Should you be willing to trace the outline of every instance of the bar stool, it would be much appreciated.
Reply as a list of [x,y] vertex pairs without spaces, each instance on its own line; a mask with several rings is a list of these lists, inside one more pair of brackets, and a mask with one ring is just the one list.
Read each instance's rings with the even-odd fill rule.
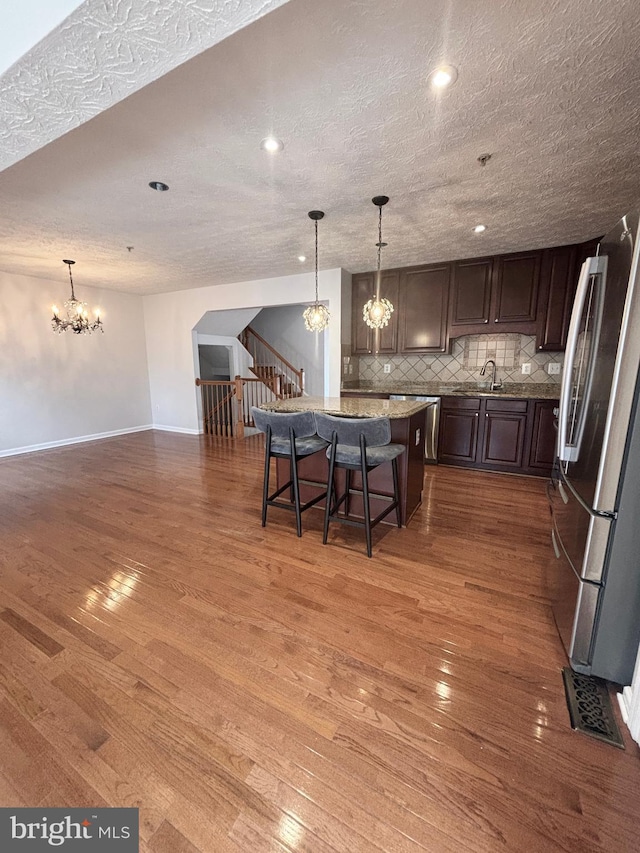
[[[327,484],[304,480],[303,483],[321,487],[322,493],[303,504],[300,501],[300,482],[298,474],[298,460],[328,448],[328,442],[316,435],[314,412],[286,413],[269,412],[253,407],[251,411],[254,424],[258,429],[266,434],[262,510],[262,526],[266,527],[267,507],[272,506],[295,511],[297,536],[302,536],[301,513],[325,498]],[[272,458],[288,458],[290,462],[290,480],[269,496],[270,462]],[[287,489],[292,489],[292,500],[288,502],[276,499]]]
[[[391,443],[391,429],[389,417],[368,418],[353,418],[337,417],[317,412],[315,416],[318,435],[332,443],[326,452],[329,460],[329,471],[323,535],[323,544],[327,543],[329,523],[335,521],[357,527],[364,527],[366,536],[367,556],[372,557],[371,532],[373,527],[395,509],[397,526],[401,528],[399,486],[397,460],[406,448],[402,445]],[[394,493],[392,497],[369,491],[368,473],[386,462],[391,462],[393,478]],[[362,493],[364,522],[349,517],[351,492]],[[346,469],[345,491],[339,499],[334,497],[336,468]],[[371,497],[390,502],[384,510],[371,520]],[[351,489],[351,471],[360,471],[362,478],[362,490]],[[345,516],[340,516],[337,510],[345,503]]]

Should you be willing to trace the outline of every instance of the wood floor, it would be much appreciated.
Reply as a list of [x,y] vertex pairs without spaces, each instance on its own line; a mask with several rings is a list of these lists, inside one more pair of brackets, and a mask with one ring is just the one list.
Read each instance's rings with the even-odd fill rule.
[[376,528],[373,560],[366,559],[362,532],[333,525],[328,546],[321,546],[321,513],[312,509],[304,515],[304,535],[296,539],[292,514],[272,510],[266,530],[260,527],[262,437],[251,437],[237,447],[204,438],[149,432],[0,461],[0,806],[139,806],[142,850],[155,853],[297,851],[308,853],[518,851],[637,851],[640,847],[640,753],[624,729],[627,750],[618,750],[570,730],[560,674],[564,659],[545,598],[541,569],[549,553],[548,518],[542,480],[439,467],[426,469],[424,503],[406,530]]

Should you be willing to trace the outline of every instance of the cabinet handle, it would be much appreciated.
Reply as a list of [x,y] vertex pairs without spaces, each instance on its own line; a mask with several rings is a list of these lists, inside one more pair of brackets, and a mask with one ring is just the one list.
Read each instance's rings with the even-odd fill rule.
[[488,413],[485,413],[485,418],[488,418]]
[[479,417],[479,413],[477,411],[475,414],[476,419],[477,418]]
[[497,323],[499,321],[498,318],[495,318],[494,322]]
[[485,318],[484,323],[488,323],[488,319],[486,319]]

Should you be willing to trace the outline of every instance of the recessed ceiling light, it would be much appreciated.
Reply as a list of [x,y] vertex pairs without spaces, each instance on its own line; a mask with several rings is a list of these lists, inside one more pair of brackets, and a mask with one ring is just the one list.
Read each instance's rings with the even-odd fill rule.
[[163,182],[157,181],[149,181],[149,187],[157,191],[163,192],[169,190],[169,186]]
[[486,230],[486,226],[482,224],[477,224],[472,230],[476,233],[481,233],[485,231]]
[[284,146],[283,142],[279,139],[275,137],[270,136],[263,139],[260,144],[261,149],[266,151],[270,153],[274,153],[278,152],[282,150]]
[[455,83],[458,75],[457,69],[451,65],[442,65],[433,70],[429,77],[430,83],[435,89],[443,89]]
[[298,261],[302,263],[306,261],[306,256],[302,255],[301,255],[299,256],[298,257]]

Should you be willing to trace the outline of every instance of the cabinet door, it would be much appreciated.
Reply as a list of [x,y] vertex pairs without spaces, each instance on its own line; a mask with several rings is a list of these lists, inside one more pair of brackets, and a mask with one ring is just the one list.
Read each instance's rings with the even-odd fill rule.
[[[399,304],[400,300],[399,293],[399,271],[382,271],[381,275],[380,296],[389,299],[394,309],[388,325],[381,329],[372,331],[372,348],[374,353],[396,353],[398,349]],[[360,310],[360,317],[362,323],[362,309],[361,305]]]
[[537,349],[541,351],[564,351],[566,344],[566,340],[575,290],[577,285],[577,273],[576,266],[577,246],[564,246],[544,250],[542,259],[540,283],[540,299],[537,336]]
[[[493,264],[493,258],[481,258],[459,261],[453,264],[450,326],[454,327],[482,325],[489,323],[489,318]],[[458,334],[465,334],[466,332],[458,330]]]
[[375,293],[375,280],[376,274],[372,272],[354,275],[352,279],[352,350],[353,354],[392,353],[397,353],[397,336],[399,303],[399,271],[383,271],[381,277],[380,296],[388,298],[394,307],[394,311],[387,326],[381,329],[371,329],[365,322],[363,318],[363,306]]
[[373,293],[374,281],[373,273],[365,273],[352,276],[352,353],[357,354],[370,354],[372,350],[372,331],[364,322],[362,314],[364,305]]
[[480,402],[479,398],[455,398],[451,399],[443,398],[440,416],[440,423],[438,457],[438,462],[453,464],[475,464],[477,452],[478,432]]
[[495,467],[522,468],[527,420],[527,413],[488,411],[484,415],[484,434],[480,462]]
[[404,353],[417,353],[444,352],[446,348],[446,338],[450,267],[449,263],[405,272],[400,275],[400,311],[399,350]]
[[521,331],[526,331],[527,324],[531,324],[531,333],[535,333],[535,328],[541,257],[541,251],[499,256],[496,259],[492,306],[493,324],[525,324]]
[[533,425],[529,463],[530,468],[551,472],[555,454],[557,433],[555,424],[556,418],[554,411],[559,405],[559,400],[541,400],[533,402]]

